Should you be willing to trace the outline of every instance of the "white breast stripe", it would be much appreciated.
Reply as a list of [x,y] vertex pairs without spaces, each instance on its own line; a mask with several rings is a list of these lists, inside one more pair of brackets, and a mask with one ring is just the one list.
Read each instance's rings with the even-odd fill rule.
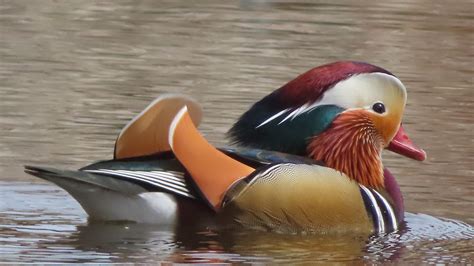
[[379,197],[385,206],[389,214],[393,229],[396,230],[398,229],[398,225],[394,212],[393,208],[392,208],[388,202],[380,193],[375,190],[374,189],[375,194]]
[[[150,179],[152,178],[142,176],[137,174],[133,174],[120,172],[120,170],[97,169],[99,170],[85,170],[83,171],[94,173],[112,175],[123,177],[147,183],[161,188],[178,194],[187,197],[192,198],[196,198],[190,194],[186,187],[179,187],[175,185],[170,184],[169,182],[165,182],[162,180]],[[121,171],[127,171],[126,169]]]
[[385,231],[385,227],[383,217],[381,211],[375,198],[369,189],[362,185],[360,185],[360,186],[364,191],[367,195],[375,209],[376,214],[377,218],[378,229],[378,233],[384,233]]
[[283,110],[272,116],[260,124],[256,127],[254,128],[258,128],[264,125],[277,118],[289,110],[290,109],[286,109],[284,110]]

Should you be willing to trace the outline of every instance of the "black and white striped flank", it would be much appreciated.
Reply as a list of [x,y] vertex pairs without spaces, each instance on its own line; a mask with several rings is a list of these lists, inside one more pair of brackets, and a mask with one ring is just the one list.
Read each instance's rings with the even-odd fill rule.
[[192,190],[189,185],[184,178],[184,174],[180,172],[170,171],[148,171],[126,170],[95,169],[93,170],[82,170],[91,173],[105,175],[122,179],[128,180],[136,184],[150,186],[173,194],[177,194],[185,197],[194,199],[196,197],[192,194]]

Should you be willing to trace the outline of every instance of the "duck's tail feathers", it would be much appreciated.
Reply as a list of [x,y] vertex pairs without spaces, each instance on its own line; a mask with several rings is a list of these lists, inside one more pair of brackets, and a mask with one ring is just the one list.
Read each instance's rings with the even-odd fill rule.
[[45,167],[25,166],[25,172],[38,177],[52,182],[67,191],[82,207],[88,215],[90,220],[107,221],[132,221],[142,223],[167,224],[171,224],[175,221],[176,210],[177,206],[174,196],[165,192],[151,192],[138,184],[134,183],[129,180],[120,179],[109,176],[81,171],[73,171],[59,170]]
[[160,96],[156,99],[126,125],[120,133],[116,141],[115,146],[114,159],[121,159],[150,155],[159,152],[167,151],[171,150],[168,141],[168,133],[171,122],[180,109],[187,105],[191,117],[194,124],[198,126],[201,120],[202,114],[202,108],[196,101],[189,97],[181,95],[169,94]]
[[96,174],[83,171],[75,171],[63,170],[47,167],[25,166],[25,172],[32,175],[49,181],[59,186],[73,195],[76,191],[84,191],[84,189],[99,189],[119,193],[126,195],[135,195],[147,191],[146,189],[138,185],[123,180],[112,178],[105,178],[102,176]]

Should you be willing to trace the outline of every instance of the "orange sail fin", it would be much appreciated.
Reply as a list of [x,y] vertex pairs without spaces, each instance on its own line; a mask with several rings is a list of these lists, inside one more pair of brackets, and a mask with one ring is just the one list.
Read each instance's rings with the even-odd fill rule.
[[169,126],[179,110],[185,106],[189,106],[190,115],[195,125],[199,125],[201,119],[202,113],[200,105],[191,98],[185,96],[169,94],[161,96],[155,100],[146,108],[123,128],[116,141],[115,147],[114,158],[119,159],[141,156],[150,155],[159,152],[170,150],[168,139]]
[[217,211],[221,208],[221,204],[224,197],[225,193],[234,182],[247,176],[255,170],[254,169],[231,158],[215,148],[201,135],[193,123],[186,107],[183,107],[179,112],[174,119],[170,127],[169,136],[169,143],[175,155],[189,172],[200,190],[213,208]]

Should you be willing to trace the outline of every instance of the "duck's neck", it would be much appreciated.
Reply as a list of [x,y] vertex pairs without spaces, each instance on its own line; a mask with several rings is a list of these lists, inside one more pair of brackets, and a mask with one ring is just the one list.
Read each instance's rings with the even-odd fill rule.
[[362,111],[343,112],[334,120],[330,128],[310,141],[308,148],[308,152],[311,157],[316,160],[324,161],[327,166],[342,172],[355,181],[367,187],[376,188],[384,188],[384,183],[383,166],[381,160],[381,152],[383,148],[383,142],[376,132],[369,117]]

